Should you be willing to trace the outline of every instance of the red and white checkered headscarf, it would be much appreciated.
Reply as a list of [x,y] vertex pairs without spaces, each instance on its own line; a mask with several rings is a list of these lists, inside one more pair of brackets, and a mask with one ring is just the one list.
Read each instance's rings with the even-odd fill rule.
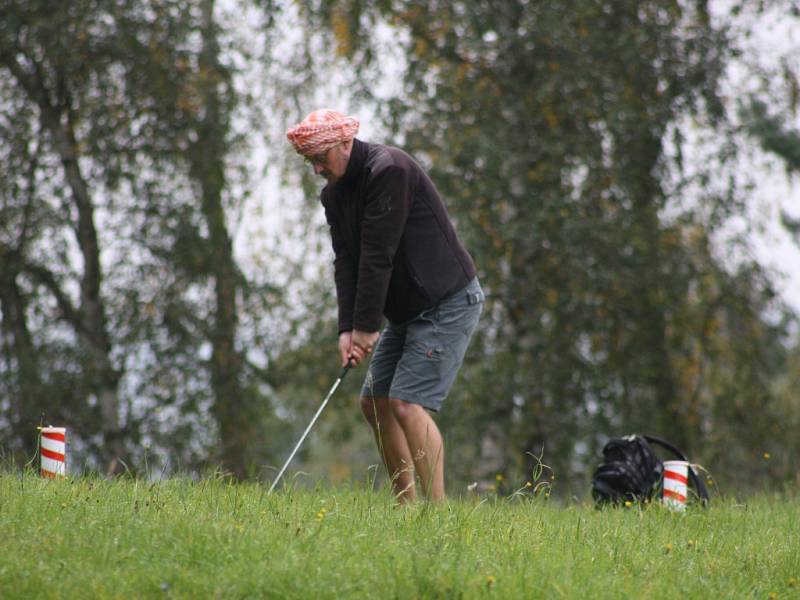
[[287,137],[298,153],[307,156],[313,156],[321,154],[338,144],[352,139],[357,133],[359,126],[358,118],[346,116],[332,109],[319,109],[309,114],[303,121],[291,128],[286,133]]

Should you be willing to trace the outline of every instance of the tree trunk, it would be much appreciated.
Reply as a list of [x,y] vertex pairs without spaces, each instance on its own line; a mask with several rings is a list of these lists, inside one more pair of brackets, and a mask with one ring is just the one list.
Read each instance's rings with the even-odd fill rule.
[[[14,57],[6,54],[3,61],[39,108],[43,127],[49,134],[60,159],[78,216],[75,232],[83,261],[84,270],[80,279],[80,308],[75,310],[52,272],[40,265],[26,266],[33,276],[46,286],[56,298],[64,318],[89,348],[87,376],[100,404],[101,425],[106,448],[109,473],[117,473],[122,469],[121,461],[125,455],[119,418],[118,384],[120,377],[110,358],[111,343],[107,328],[104,303],[100,291],[102,275],[97,231],[94,222],[94,209],[88,186],[80,170],[77,151],[78,145],[74,135],[77,117],[73,112],[66,97],[54,102],[42,76],[41,65],[32,74],[19,65]],[[68,95],[62,90],[59,95]]]
[[209,235],[209,271],[214,282],[215,294],[214,320],[211,335],[212,352],[210,368],[214,395],[213,412],[218,423],[221,440],[221,458],[224,469],[239,479],[246,477],[253,466],[252,445],[255,439],[255,427],[241,381],[243,358],[235,347],[238,322],[237,303],[240,282],[233,254],[232,241],[227,228],[223,200],[225,181],[224,166],[227,150],[228,116],[223,107],[224,99],[220,87],[225,80],[225,73],[218,60],[220,51],[215,29],[213,0],[204,0],[203,5],[203,48],[199,61],[200,91],[203,100],[204,114],[197,126],[198,140],[191,150],[191,175],[200,185],[202,197],[202,211],[208,225]]
[[634,321],[640,356],[645,357],[643,382],[653,390],[655,401],[652,412],[648,412],[646,425],[650,430],[671,440],[677,445],[685,448],[689,439],[686,420],[682,414],[670,351],[667,326],[670,307],[668,286],[669,282],[665,277],[664,260],[659,246],[662,232],[658,213],[662,192],[653,174],[662,151],[660,138],[645,134],[631,134],[629,148],[630,156],[628,189],[633,200],[634,228],[633,239],[639,240],[642,246],[639,250],[641,259],[634,268],[636,297],[633,301],[638,305]]
[[17,284],[18,270],[16,260],[0,250],[3,270],[0,274],[0,325],[5,343],[5,353],[8,359],[16,362],[17,394],[11,396],[12,429],[20,447],[13,449],[19,451],[20,464],[24,464],[36,454],[37,446],[36,427],[40,424],[41,414],[41,382],[35,348],[27,325],[26,314],[26,301]]

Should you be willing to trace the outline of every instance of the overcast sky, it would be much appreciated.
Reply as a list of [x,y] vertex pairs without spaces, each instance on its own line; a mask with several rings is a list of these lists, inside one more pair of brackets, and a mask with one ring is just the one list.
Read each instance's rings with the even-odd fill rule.
[[[775,279],[781,295],[800,313],[800,247],[780,224],[781,211],[800,220],[800,176],[788,176],[780,159],[762,152],[756,152],[751,158],[749,167],[756,185],[750,210],[752,221],[764,221],[764,232],[753,232],[754,250],[760,261],[783,275]],[[800,76],[800,19],[787,16],[784,11],[774,9],[759,17],[751,38],[741,38],[742,57],[740,62],[758,66],[760,71],[771,74],[771,82],[777,102],[781,102],[786,92],[784,66],[796,76]],[[761,83],[748,74],[753,72],[735,61],[728,72],[732,90],[755,89]],[[800,132],[800,112],[790,115],[781,115],[789,118],[789,125]],[[730,4],[730,0],[718,0],[711,3],[712,8],[723,9]],[[751,17],[743,14],[743,20]]]

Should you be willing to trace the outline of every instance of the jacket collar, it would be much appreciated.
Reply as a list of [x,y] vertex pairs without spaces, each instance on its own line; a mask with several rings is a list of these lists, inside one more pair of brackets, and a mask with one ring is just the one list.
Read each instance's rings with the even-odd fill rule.
[[358,176],[366,162],[369,148],[369,144],[358,139],[354,139],[353,147],[351,153],[345,173],[340,180],[336,182],[336,186],[344,185],[348,185],[357,180]]

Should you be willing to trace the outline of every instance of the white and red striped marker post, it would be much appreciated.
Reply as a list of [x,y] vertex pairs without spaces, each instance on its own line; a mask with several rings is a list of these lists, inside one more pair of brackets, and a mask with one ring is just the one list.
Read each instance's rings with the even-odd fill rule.
[[40,440],[41,476],[51,478],[62,477],[66,477],[66,428],[60,427],[44,427],[40,429]]
[[679,512],[684,512],[686,508],[687,489],[689,463],[686,461],[664,461],[663,486],[663,493],[662,498],[664,503],[673,510]]

